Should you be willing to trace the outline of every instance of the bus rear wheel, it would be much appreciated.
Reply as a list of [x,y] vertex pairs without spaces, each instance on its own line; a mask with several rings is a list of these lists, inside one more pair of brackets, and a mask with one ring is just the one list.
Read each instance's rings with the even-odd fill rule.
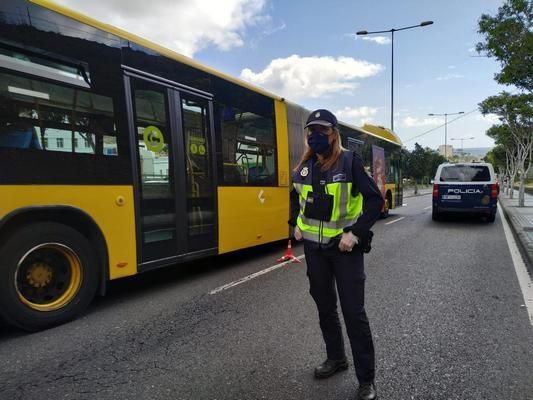
[[87,239],[78,231],[68,226],[51,222],[45,222],[28,225],[12,233],[0,248],[0,313],[8,323],[27,331],[37,331],[60,324],[72,319],[84,310],[93,299],[98,285],[98,269],[94,253]]
[[390,212],[390,209],[392,205],[392,196],[390,192],[387,192],[386,197],[385,195],[383,209],[381,213],[381,218],[385,218],[389,216]]

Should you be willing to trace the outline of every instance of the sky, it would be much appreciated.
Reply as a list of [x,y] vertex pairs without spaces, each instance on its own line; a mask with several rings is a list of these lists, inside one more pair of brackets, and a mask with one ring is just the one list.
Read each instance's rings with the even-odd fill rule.
[[478,54],[474,47],[483,38],[477,33],[479,17],[483,14],[495,14],[504,0],[334,0],[324,1],[306,0],[122,0],[55,0],[56,2],[151,40],[234,77],[242,79],[310,109],[326,108],[335,113],[340,120],[359,126],[368,123],[390,128],[391,108],[391,33],[362,36],[354,34],[361,30],[372,31],[396,29],[430,20],[435,22],[431,25],[394,33],[394,130],[408,149],[412,149],[415,143],[435,149],[445,143],[444,117],[432,117],[427,114],[451,114],[463,111],[462,115],[448,116],[447,135],[448,143],[459,149],[462,141],[464,148],[490,147],[495,144],[484,132],[499,120],[494,115],[482,116],[477,109],[481,101],[504,90],[513,90],[497,84],[492,77],[501,69],[496,60]]

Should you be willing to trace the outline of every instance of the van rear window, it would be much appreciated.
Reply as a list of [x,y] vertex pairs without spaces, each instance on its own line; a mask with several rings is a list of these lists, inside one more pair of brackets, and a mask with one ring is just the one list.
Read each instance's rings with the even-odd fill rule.
[[488,182],[491,180],[489,168],[486,166],[460,165],[455,165],[453,166],[449,166],[443,167],[441,172],[440,179],[441,182]]

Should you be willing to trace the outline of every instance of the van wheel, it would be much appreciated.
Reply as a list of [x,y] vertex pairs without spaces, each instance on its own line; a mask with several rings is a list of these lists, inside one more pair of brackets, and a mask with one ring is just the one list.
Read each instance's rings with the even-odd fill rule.
[[79,232],[68,226],[51,222],[44,222],[28,225],[10,234],[9,238],[0,248],[0,314],[8,323],[27,331],[37,331],[57,325],[72,319],[83,311],[93,299],[98,285],[98,268],[94,252],[86,238]]
[[440,214],[434,209],[432,211],[432,220],[435,221],[439,221],[441,218]]
[[491,223],[495,222],[496,214],[494,213],[486,217],[486,221],[490,223]]

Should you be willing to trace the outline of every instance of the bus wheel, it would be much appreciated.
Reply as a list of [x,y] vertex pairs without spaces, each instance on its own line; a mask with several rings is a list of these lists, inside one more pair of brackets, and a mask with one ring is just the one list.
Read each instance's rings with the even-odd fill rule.
[[8,323],[27,331],[36,331],[60,324],[73,318],[83,311],[94,297],[98,283],[98,269],[94,252],[86,238],[78,231],[65,225],[49,222],[30,224],[12,233],[0,248],[0,313]]
[[381,218],[385,218],[389,216],[390,209],[391,203],[391,198],[390,193],[387,193],[386,198],[385,196],[383,210],[381,214]]

